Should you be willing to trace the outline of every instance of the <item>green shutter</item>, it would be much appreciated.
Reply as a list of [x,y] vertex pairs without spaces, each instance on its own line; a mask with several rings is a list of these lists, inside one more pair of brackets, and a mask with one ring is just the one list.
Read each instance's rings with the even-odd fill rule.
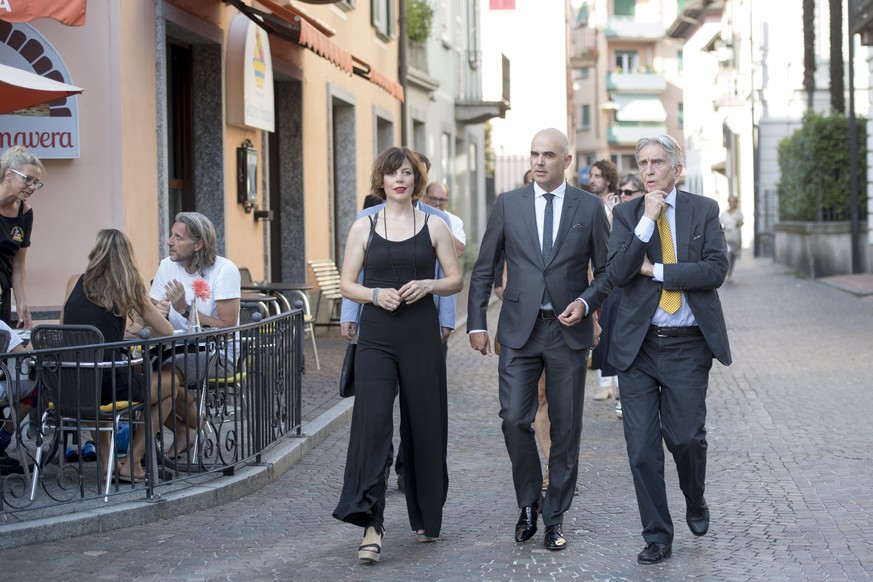
[[614,0],[614,16],[629,16],[633,17],[635,14],[635,8],[636,0]]

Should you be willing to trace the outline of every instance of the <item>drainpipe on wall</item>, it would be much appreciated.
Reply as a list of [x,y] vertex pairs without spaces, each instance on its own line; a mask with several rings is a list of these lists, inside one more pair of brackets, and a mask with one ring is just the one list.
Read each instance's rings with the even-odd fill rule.
[[404,98],[401,102],[400,106],[401,114],[401,146],[406,148],[408,144],[407,127],[407,105],[408,85],[407,81],[408,65],[407,15],[406,4],[406,0],[399,0],[399,22],[398,45],[398,72],[400,84],[403,89]]

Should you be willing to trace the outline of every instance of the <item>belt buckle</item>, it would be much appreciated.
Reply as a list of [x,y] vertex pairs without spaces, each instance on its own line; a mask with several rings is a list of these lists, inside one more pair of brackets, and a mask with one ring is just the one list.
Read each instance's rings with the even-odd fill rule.
[[666,332],[662,326],[657,326],[656,335],[656,337],[661,338],[665,338],[670,337]]

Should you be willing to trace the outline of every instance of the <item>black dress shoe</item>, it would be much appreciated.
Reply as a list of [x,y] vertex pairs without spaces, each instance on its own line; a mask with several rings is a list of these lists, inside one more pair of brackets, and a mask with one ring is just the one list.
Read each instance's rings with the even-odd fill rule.
[[525,542],[536,534],[537,530],[538,507],[535,503],[521,508],[520,516],[515,529],[515,542]]
[[670,557],[672,548],[670,544],[662,544],[653,542],[649,542],[643,551],[639,554],[637,559],[638,563],[646,565],[658,563],[667,558]]
[[546,526],[546,531],[543,544],[549,551],[556,551],[565,549],[567,546],[566,540],[563,535],[563,531],[561,523],[556,525]]
[[691,532],[696,536],[702,536],[707,533],[710,521],[710,512],[705,502],[702,508],[694,509],[687,508],[686,513],[686,521]]

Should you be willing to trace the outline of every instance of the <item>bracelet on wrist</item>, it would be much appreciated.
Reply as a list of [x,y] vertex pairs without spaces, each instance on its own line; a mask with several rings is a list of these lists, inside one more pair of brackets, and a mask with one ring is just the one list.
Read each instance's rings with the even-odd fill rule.
[[374,305],[378,305],[378,295],[382,289],[377,287],[373,289],[371,297],[371,301]]

